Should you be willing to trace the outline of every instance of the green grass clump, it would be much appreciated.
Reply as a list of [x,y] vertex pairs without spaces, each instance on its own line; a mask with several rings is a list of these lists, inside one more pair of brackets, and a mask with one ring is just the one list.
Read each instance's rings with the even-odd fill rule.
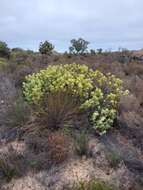
[[108,185],[104,182],[98,181],[100,180],[93,179],[89,181],[78,181],[77,184],[76,183],[72,189],[73,190],[113,190],[113,188]]
[[75,149],[78,155],[81,156],[86,155],[87,157],[88,153],[88,138],[86,132],[82,131],[81,133],[75,135],[75,139],[74,137],[75,143]]
[[0,70],[2,70],[3,71],[8,64],[8,63],[7,59],[3,58],[0,57]]
[[121,162],[121,158],[119,154],[115,152],[108,152],[106,156],[107,159],[111,167],[116,169],[120,163]]
[[8,61],[4,58],[0,58],[0,65],[5,65],[7,62]]

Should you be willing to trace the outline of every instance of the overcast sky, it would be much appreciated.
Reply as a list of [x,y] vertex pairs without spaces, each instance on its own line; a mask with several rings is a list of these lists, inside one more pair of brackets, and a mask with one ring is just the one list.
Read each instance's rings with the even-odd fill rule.
[[70,40],[74,38],[82,37],[91,42],[90,47],[95,49],[100,47],[104,49],[118,49],[118,47],[125,47],[131,49],[138,49],[143,48],[143,0],[0,0],[0,40],[5,41],[9,44],[10,47],[21,47],[27,49],[37,49],[40,41],[47,40],[51,41],[55,46],[58,51],[64,51],[68,48]]

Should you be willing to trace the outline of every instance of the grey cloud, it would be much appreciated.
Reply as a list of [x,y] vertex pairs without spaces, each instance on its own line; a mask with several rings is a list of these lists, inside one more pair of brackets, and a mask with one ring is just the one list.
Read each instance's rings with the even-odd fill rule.
[[64,0],[16,0],[11,1],[9,0],[0,0],[0,39],[8,42],[11,47],[18,46],[25,48],[37,49],[38,43],[42,40],[48,39],[54,43],[58,50],[63,51],[68,47],[70,39],[77,37],[83,37],[91,42],[91,47],[95,48],[102,47],[107,49],[110,48],[116,48],[120,46],[125,46],[132,49],[139,48],[143,48],[143,11],[142,13],[143,1],[141,0],[121,0],[117,1],[113,0],[100,0],[102,1],[94,0],[74,0],[70,1]]

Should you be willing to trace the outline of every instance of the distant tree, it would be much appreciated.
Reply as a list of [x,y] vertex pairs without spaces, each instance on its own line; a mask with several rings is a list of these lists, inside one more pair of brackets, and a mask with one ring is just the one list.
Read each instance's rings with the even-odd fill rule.
[[1,57],[5,57],[9,58],[10,56],[10,50],[5,42],[1,41],[0,42],[0,55]]
[[104,49],[100,48],[98,49],[97,50],[98,54],[100,54],[104,51],[102,50]]
[[72,54],[74,53],[74,47],[70,46],[72,47],[69,47],[69,53]]
[[54,48],[54,47],[50,42],[46,41],[45,42],[41,42],[39,48],[39,52],[42,54],[48,54],[48,55],[52,54],[52,52]]
[[90,52],[91,55],[96,55],[96,53],[94,49],[91,49]]
[[16,48],[12,48],[11,51],[14,52],[20,52],[25,51],[21,48],[17,47]]
[[87,51],[89,43],[90,42],[83,40],[85,39],[79,38],[78,40],[74,39],[71,40],[71,44],[72,44],[69,48],[70,53],[75,54],[83,54]]

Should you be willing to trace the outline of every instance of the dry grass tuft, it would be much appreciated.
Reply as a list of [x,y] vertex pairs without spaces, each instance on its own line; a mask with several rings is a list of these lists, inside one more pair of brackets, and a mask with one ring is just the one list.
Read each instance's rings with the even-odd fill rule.
[[68,140],[64,134],[59,132],[53,132],[55,133],[51,133],[48,137],[48,158],[49,158],[51,163],[56,164],[58,164],[64,161],[65,161],[68,156],[69,148],[69,144]]
[[4,178],[8,181],[9,181],[14,177],[19,177],[23,175],[24,163],[24,159],[23,155],[19,153],[15,150],[14,150],[12,146],[9,146],[8,149],[8,151],[3,153],[2,151],[0,154],[0,172],[2,175],[0,176]]
[[60,128],[67,127],[71,127],[75,116],[78,112],[78,106],[77,104],[71,95],[66,92],[58,92],[54,94],[51,94],[47,97],[46,97],[42,103],[42,107],[44,107],[44,108],[41,113],[40,111],[40,116],[42,119],[43,125],[49,128],[49,129],[56,130]]

